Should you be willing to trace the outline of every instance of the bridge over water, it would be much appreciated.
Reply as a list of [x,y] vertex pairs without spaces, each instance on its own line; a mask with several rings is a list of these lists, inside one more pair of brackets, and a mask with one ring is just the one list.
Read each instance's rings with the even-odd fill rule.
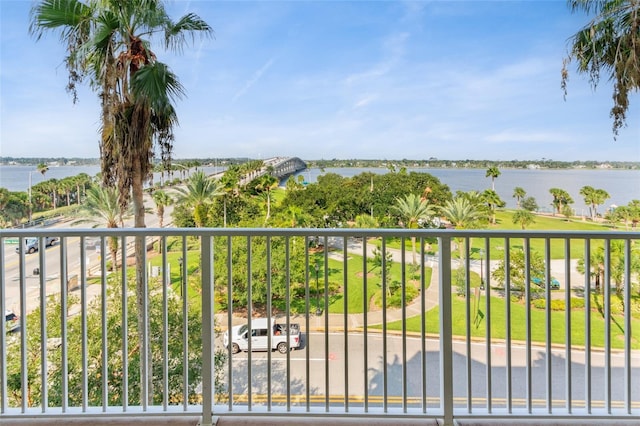
[[263,169],[259,172],[258,176],[266,174],[268,170],[272,170],[272,175],[281,180],[290,175],[298,171],[306,169],[307,167],[306,163],[298,157],[275,157],[264,160]]

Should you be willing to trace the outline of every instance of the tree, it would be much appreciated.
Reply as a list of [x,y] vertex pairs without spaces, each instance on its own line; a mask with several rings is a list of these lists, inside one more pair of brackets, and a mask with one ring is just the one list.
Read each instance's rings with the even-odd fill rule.
[[[68,89],[77,102],[77,85],[88,78],[92,89],[97,92],[101,107],[101,123],[100,152],[103,183],[108,186],[116,186],[121,208],[125,209],[131,200],[133,204],[135,227],[144,227],[143,183],[151,178],[155,145],[164,164],[170,164],[174,138],[173,129],[177,122],[177,115],[173,103],[185,92],[176,75],[150,50],[152,37],[163,34],[164,48],[179,52],[183,50],[188,36],[199,34],[207,36],[212,34],[212,28],[195,14],[186,14],[175,22],[170,19],[161,0],[112,0],[92,1],[68,0],[64,1],[44,0],[35,3],[31,10],[30,33],[38,40],[46,33],[58,34],[66,49],[65,64],[69,72]],[[142,235],[135,238],[136,254],[136,275],[138,300],[139,330],[146,330],[143,326],[145,267],[144,257],[145,241]]]
[[503,201],[495,190],[490,190],[486,189],[482,194],[482,198],[483,202],[487,205],[489,212],[491,216],[491,223],[495,225],[496,221],[495,216],[495,212],[496,208],[504,207],[506,203]]
[[561,214],[564,208],[565,207],[574,202],[570,195],[564,190],[559,188],[551,188],[549,191],[553,197],[552,204],[554,208],[554,214],[556,213]]
[[570,38],[570,52],[563,61],[562,74],[562,87],[566,98],[569,74],[567,67],[572,60],[576,60],[578,73],[587,74],[594,89],[599,83],[601,74],[606,75],[613,83],[613,106],[609,115],[613,118],[613,134],[616,139],[620,128],[626,126],[626,113],[629,107],[629,94],[640,89],[640,18],[640,3],[636,0],[568,0],[572,12],[582,11],[588,14],[595,13],[596,15],[593,19]]
[[45,163],[40,163],[37,165],[37,169],[42,175],[44,177],[46,173],[49,169],[48,165]]
[[486,173],[486,177],[491,177],[492,186],[491,190],[495,191],[495,180],[501,173],[497,167],[493,166],[487,169]]
[[258,180],[256,187],[256,189],[267,195],[266,196],[266,207],[265,226],[268,221],[270,217],[271,209],[271,193],[273,189],[277,188],[279,184],[279,180],[274,176],[270,172],[261,176]]
[[521,206],[520,204],[526,195],[526,191],[521,187],[515,187],[514,189],[513,196],[516,200],[518,210]]
[[[428,222],[435,213],[434,209],[426,200],[422,199],[414,194],[409,194],[402,198],[397,198],[396,203],[392,208],[400,217],[401,224],[404,228],[413,229],[419,228],[424,222]],[[411,236],[413,264],[416,265],[416,256],[415,237]]]
[[528,211],[533,212],[537,211],[539,207],[538,206],[536,199],[534,197],[530,196],[531,197],[525,197],[521,202],[521,208]]
[[[464,229],[473,228],[477,222],[482,218],[482,212],[476,204],[470,201],[468,197],[462,194],[458,194],[454,199],[445,203],[445,205],[440,207],[440,213],[457,229]],[[464,257],[464,251],[462,241],[458,240],[459,250],[459,254],[461,261]]]
[[180,194],[177,202],[185,204],[193,209],[193,215],[196,227],[203,227],[207,218],[208,212],[208,206],[212,204],[215,198],[223,193],[220,181],[215,180],[207,175],[202,171],[197,171],[188,180],[185,188],[176,188],[176,191]]
[[590,186],[585,186],[580,189],[580,193],[584,198],[585,204],[589,205],[591,219],[595,221],[597,214],[597,206],[603,204],[610,196],[605,190],[601,189],[596,189]]
[[[87,191],[85,203],[83,205],[84,218],[89,217],[89,220],[97,224],[97,226],[105,226],[108,228],[118,228],[118,223],[123,223],[123,218],[127,213],[127,211],[123,211],[118,201],[118,195],[114,187],[94,186]],[[109,249],[112,262],[112,270],[116,270],[117,266],[118,237],[109,237]],[[85,218],[80,221],[85,221]]]
[[529,211],[524,209],[518,209],[513,215],[512,220],[514,224],[520,224],[523,231],[527,226],[535,222],[535,215]]
[[[498,286],[504,288],[506,284],[507,268],[509,272],[509,280],[510,288],[519,291],[524,291],[526,284],[525,280],[527,264],[525,261],[525,254],[523,250],[519,249],[510,249],[509,263],[507,267],[504,259],[500,260],[497,267],[491,273],[492,278],[498,282]],[[540,278],[545,276],[545,265],[543,257],[535,251],[530,251],[529,265],[529,278]]]
[[173,204],[173,198],[166,193],[165,191],[161,190],[154,190],[152,197],[156,206],[156,213],[158,217],[159,221],[159,227],[162,228],[163,226],[163,219],[165,211],[165,207]]

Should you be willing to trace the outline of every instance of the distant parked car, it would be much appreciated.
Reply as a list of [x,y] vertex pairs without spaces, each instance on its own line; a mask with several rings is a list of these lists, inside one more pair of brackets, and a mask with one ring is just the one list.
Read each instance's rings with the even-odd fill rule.
[[[28,238],[24,240],[24,248],[25,252],[29,254],[35,253],[39,248],[39,238]],[[53,246],[58,241],[58,237],[45,237],[45,243],[46,247]],[[20,248],[19,246],[15,248],[17,254],[20,252]]]
[[[536,285],[542,288],[546,287],[545,286],[545,280],[537,277],[533,277],[535,278],[532,278],[532,282]],[[560,289],[560,284],[558,280],[552,277],[550,281],[550,287],[553,291],[554,290]]]
[[6,310],[5,313],[5,331],[8,332],[12,332],[17,330],[20,326],[19,321],[19,317],[14,313],[12,311]]

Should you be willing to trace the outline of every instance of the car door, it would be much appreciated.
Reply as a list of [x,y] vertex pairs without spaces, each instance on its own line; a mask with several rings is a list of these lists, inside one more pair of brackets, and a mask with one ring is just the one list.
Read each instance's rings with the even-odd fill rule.
[[268,330],[263,328],[252,329],[252,350],[257,351],[266,351],[268,348],[267,344],[268,342],[267,336],[268,334]]

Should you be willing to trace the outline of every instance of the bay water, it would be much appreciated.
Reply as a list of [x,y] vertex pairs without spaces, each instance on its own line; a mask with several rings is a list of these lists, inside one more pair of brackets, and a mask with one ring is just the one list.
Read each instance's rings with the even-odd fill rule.
[[[495,181],[495,190],[507,204],[507,208],[516,208],[516,201],[513,195],[514,187],[522,187],[528,195],[535,198],[542,212],[550,212],[552,199],[549,189],[560,188],[568,192],[574,201],[573,207],[577,215],[589,215],[588,207],[579,192],[584,185],[608,191],[610,197],[603,206],[598,207],[599,213],[603,213],[612,206],[627,205],[632,199],[640,200],[640,170],[596,169],[500,169],[501,174]],[[32,185],[52,178],[59,179],[84,173],[94,177],[100,170],[99,165],[79,166],[66,166],[50,167],[44,176],[32,166],[8,165],[0,165],[0,186],[12,191],[28,191],[30,178]],[[481,192],[491,188],[491,178],[486,177],[486,169],[450,168],[409,168],[406,170],[431,174],[447,185],[452,192],[476,190]],[[322,174],[335,173],[344,177],[350,177],[366,172],[381,174],[389,173],[388,168],[330,168],[322,169],[312,168],[296,173],[303,176],[305,181],[312,183]],[[201,167],[206,173],[211,174],[222,171],[220,167]],[[154,181],[160,181],[160,174],[154,174]]]

